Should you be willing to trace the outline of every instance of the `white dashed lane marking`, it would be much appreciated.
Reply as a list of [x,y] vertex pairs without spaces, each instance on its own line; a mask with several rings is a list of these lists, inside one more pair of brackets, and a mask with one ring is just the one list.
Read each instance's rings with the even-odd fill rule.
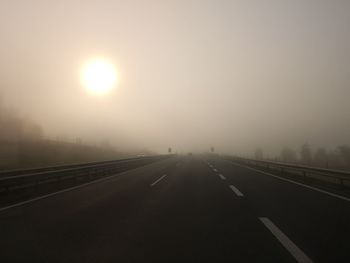
[[151,184],[151,186],[153,186],[163,179],[163,178],[167,176],[165,175],[164,175]]
[[243,193],[239,191],[235,186],[231,185],[229,186],[230,188],[237,196],[242,197],[245,195],[241,194]]
[[279,241],[290,253],[296,260],[297,262],[302,263],[311,263],[313,262],[301,249],[296,246],[293,241],[292,241],[275,225],[273,223],[269,218],[264,217],[260,217],[261,222],[268,228],[271,232]]
[[226,180],[226,177],[221,174],[217,175],[223,180]]

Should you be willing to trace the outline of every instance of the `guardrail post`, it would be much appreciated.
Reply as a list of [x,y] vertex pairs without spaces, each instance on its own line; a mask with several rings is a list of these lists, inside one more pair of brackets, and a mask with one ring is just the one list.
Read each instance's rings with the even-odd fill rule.
[[341,189],[342,188],[346,187],[344,185],[344,179],[343,178],[339,178],[340,182]]
[[281,174],[282,176],[284,172],[284,169],[285,168],[281,167],[281,172],[280,170]]

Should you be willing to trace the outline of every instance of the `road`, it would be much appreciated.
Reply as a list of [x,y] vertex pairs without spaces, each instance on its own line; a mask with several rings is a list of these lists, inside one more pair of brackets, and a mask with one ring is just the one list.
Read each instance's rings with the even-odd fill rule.
[[174,156],[174,157],[116,175],[110,178],[15,207],[0,210],[0,262],[259,262],[350,262],[350,200],[342,199],[241,166],[215,156]]

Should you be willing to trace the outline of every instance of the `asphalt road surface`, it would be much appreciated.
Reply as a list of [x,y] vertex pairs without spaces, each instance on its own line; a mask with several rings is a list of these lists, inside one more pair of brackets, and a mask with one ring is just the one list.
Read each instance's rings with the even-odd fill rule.
[[192,262],[350,262],[350,199],[343,198],[274,177],[249,168],[240,166],[214,156],[175,156],[170,158],[102,180],[18,206],[0,209],[0,262]]

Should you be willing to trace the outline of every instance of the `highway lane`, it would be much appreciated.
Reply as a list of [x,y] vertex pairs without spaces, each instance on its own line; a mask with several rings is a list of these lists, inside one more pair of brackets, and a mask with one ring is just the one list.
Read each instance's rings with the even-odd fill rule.
[[174,157],[126,172],[106,180],[21,206],[5,210],[0,212],[0,262],[235,262],[295,262],[294,258],[260,221],[256,212],[245,199],[237,195],[227,183],[228,180],[223,180],[199,157]]
[[[117,225],[123,226],[124,222],[127,222],[127,215],[142,206],[144,199],[149,190],[149,183],[176,165],[177,160],[173,158],[155,163],[119,174],[112,178],[93,184],[31,203],[20,207],[6,210],[0,213],[0,246],[3,250],[0,254],[0,262],[27,262],[28,258],[36,262],[69,262],[73,262],[74,256],[79,256],[83,259],[92,246],[97,245],[101,237],[108,237],[108,229],[112,229]],[[94,262],[100,262],[96,257]],[[115,248],[116,244],[110,244]],[[100,256],[104,256],[102,250]]]
[[226,177],[229,184],[233,184],[244,194],[247,204],[256,212],[259,217],[266,217],[271,220],[312,259],[316,262],[349,262],[350,258],[350,223],[350,202],[298,185],[269,176],[253,170],[236,165],[229,161],[221,159],[217,157],[210,157],[205,159],[210,162],[218,171]]
[[[151,249],[147,251],[148,258],[152,259],[158,262],[267,262],[294,262],[292,258],[280,245],[261,224],[252,210],[247,209],[244,203],[235,196],[229,188],[224,185],[204,163],[198,159],[190,157],[179,163],[176,171],[168,176],[166,180],[155,190],[157,190],[154,206],[148,208],[151,212],[146,224],[153,223],[145,236],[150,238],[149,242],[156,244],[157,250],[156,257]],[[153,232],[158,233],[153,236]]]

